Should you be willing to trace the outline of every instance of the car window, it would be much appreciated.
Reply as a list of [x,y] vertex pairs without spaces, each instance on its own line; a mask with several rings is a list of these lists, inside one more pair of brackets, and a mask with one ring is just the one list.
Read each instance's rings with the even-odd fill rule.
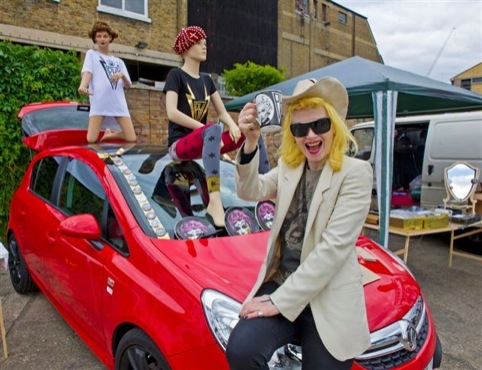
[[67,166],[66,172],[62,182],[59,200],[59,207],[65,212],[70,215],[89,213],[93,215],[101,225],[102,214],[105,197],[105,193],[99,179],[92,169],[84,163],[73,158]]
[[47,109],[41,109],[31,112],[23,117],[22,122],[22,128],[27,135],[31,135],[48,130],[69,129],[77,128],[80,129],[87,129],[89,113],[89,106],[67,106],[65,107],[54,107]]
[[108,207],[106,228],[105,232],[104,239],[108,242],[115,248],[124,254],[128,254],[128,249],[126,241],[124,237],[124,234],[121,228],[120,223],[115,215],[112,208],[109,203]]
[[30,183],[30,187],[32,191],[47,201],[50,201],[53,186],[61,158],[59,157],[46,157],[36,163],[34,166]]

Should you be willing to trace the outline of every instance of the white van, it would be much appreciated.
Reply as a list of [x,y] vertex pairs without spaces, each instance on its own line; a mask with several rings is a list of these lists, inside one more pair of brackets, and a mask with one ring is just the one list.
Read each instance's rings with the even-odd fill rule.
[[[397,118],[395,125],[393,172],[392,195],[404,190],[412,199],[414,203],[428,209],[443,206],[443,199],[446,195],[444,180],[444,168],[457,161],[464,161],[482,169],[482,110],[477,112],[455,113]],[[354,125],[351,130],[356,139],[359,146],[359,150],[355,157],[367,160],[373,165],[375,152],[374,141],[374,121]],[[376,200],[373,207],[376,208]]]

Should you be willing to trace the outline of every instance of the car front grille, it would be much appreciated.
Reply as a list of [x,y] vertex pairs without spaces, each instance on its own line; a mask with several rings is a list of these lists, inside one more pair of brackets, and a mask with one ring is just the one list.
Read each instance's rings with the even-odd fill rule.
[[[355,360],[359,365],[368,370],[377,370],[392,369],[403,364],[408,362],[414,358],[424,345],[427,339],[429,328],[429,321],[423,299],[420,295],[416,303],[403,319],[398,322],[371,335],[372,345],[369,350]],[[403,328],[408,322],[416,331],[416,345],[408,350],[403,343]]]
[[428,330],[429,326],[429,322],[426,316],[420,331],[417,336],[417,346],[415,351],[411,352],[405,349],[402,349],[395,352],[391,353],[378,357],[366,360],[358,360],[356,361],[359,365],[368,370],[377,370],[392,369],[405,363],[413,359],[423,346],[427,338]]

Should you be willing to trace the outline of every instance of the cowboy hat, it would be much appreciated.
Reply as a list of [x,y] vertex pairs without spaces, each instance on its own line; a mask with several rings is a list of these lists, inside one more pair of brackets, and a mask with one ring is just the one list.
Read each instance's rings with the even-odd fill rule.
[[324,77],[317,81],[313,78],[309,79],[300,80],[297,84],[291,96],[283,96],[282,100],[284,108],[298,100],[305,97],[320,97],[326,102],[331,104],[335,109],[343,120],[346,119],[348,108],[348,95],[347,91],[340,81],[332,77]]

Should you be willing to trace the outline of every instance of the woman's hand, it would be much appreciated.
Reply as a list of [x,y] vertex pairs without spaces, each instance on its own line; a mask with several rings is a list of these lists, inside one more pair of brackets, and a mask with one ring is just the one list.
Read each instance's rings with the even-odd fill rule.
[[112,76],[110,79],[111,82],[116,82],[124,77],[123,73],[122,72],[118,72],[113,75]]
[[91,93],[89,91],[88,87],[84,86],[80,85],[82,86],[79,86],[78,91],[80,94],[85,95],[91,95]]
[[241,133],[240,129],[237,125],[233,124],[228,127],[229,129],[229,133],[232,140],[236,143],[238,142],[238,141],[241,137]]
[[257,119],[257,112],[256,105],[252,102],[246,104],[241,111],[238,117],[238,125],[241,131],[246,138],[246,142],[249,143],[257,144],[259,138],[261,133],[259,125]]
[[268,317],[278,315],[280,312],[272,302],[269,295],[265,295],[254,298],[245,304],[242,308],[239,317],[245,319],[250,319],[264,317]]

